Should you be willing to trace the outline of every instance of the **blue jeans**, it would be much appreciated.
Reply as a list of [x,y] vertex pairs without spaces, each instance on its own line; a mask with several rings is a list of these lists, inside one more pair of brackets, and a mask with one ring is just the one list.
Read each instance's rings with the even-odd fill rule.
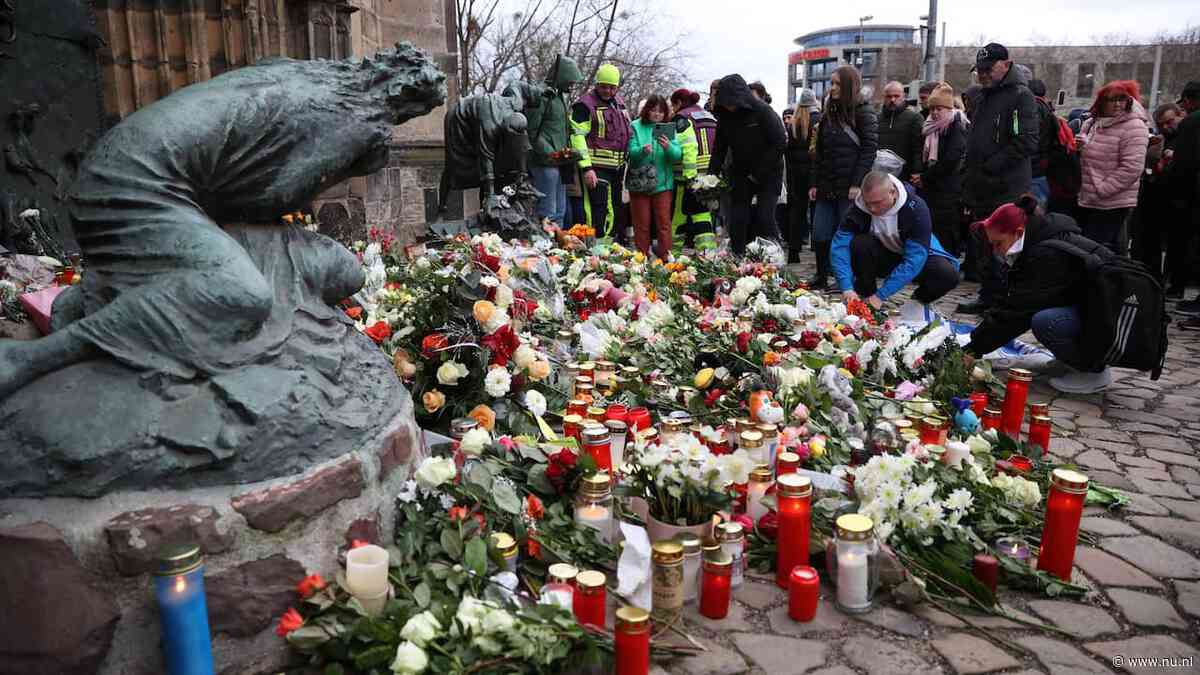
[[835,232],[842,223],[851,205],[850,200],[846,198],[830,199],[819,198],[815,203],[812,227],[812,239],[814,243],[823,243],[832,241]]
[[1047,177],[1041,176],[1032,178],[1030,189],[1030,193],[1036,197],[1041,207],[1045,210],[1049,196],[1049,186]]
[[537,215],[541,218],[549,218],[559,225],[569,227],[565,222],[567,206],[566,187],[562,180],[561,173],[559,167],[531,165],[529,169],[534,187],[544,195],[537,203]]
[[1031,326],[1034,336],[1060,361],[1078,370],[1090,370],[1081,360],[1082,334],[1082,319],[1077,307],[1057,307],[1039,311],[1032,318]]

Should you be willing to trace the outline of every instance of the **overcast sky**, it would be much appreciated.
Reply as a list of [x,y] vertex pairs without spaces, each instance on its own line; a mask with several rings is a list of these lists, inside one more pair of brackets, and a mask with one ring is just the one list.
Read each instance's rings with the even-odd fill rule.
[[[797,0],[659,0],[673,20],[662,22],[690,33],[692,85],[705,94],[710,80],[737,71],[749,81],[761,79],[773,97],[773,108],[782,109],[786,104],[787,54],[799,48],[792,41],[806,32],[838,26],[857,25],[859,16],[874,15],[869,23],[919,25],[919,17],[928,12],[928,0],[869,0],[854,2],[816,2]],[[974,44],[979,36],[1008,45],[1049,44],[1091,44],[1096,37],[1112,33],[1127,33],[1143,39],[1163,30],[1175,32],[1200,23],[1200,3],[1196,0],[1091,0],[1086,3],[1066,3],[1059,0],[1007,0],[997,3],[980,3],[958,0],[939,3],[938,23],[947,22],[947,44]]]

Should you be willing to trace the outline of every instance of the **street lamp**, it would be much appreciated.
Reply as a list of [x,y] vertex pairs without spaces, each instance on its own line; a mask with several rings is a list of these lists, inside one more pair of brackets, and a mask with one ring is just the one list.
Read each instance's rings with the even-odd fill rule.
[[863,26],[864,23],[873,19],[873,15],[859,16],[860,28],[858,38],[859,47],[856,59],[856,65],[861,67],[863,63],[863,48],[862,46],[865,41]]

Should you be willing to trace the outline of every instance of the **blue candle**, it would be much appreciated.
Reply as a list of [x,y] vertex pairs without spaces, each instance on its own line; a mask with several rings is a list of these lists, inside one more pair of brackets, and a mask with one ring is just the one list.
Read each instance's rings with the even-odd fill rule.
[[160,569],[155,575],[155,590],[160,612],[163,649],[169,675],[213,675],[214,667],[204,588],[203,564],[198,545],[170,547],[160,559]]

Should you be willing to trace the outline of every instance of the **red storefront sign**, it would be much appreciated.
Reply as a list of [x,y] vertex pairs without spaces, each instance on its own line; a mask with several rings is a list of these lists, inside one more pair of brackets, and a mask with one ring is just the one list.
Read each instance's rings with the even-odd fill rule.
[[807,61],[828,58],[830,55],[830,50],[825,47],[820,49],[812,49],[793,52],[789,54],[788,61],[790,65]]

